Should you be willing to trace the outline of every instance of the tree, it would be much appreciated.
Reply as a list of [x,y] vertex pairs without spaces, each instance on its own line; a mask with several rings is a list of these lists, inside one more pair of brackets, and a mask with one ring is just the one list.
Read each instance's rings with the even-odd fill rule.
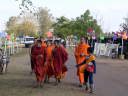
[[55,30],[55,35],[59,34],[60,36],[64,38],[70,35],[73,35],[79,37],[83,36],[87,36],[87,32],[89,28],[92,28],[94,30],[97,37],[100,36],[101,33],[103,33],[101,28],[100,25],[97,24],[97,20],[96,19],[92,19],[94,18],[90,15],[90,11],[88,10],[86,11],[85,12],[85,13],[80,16],[75,18],[76,19],[71,19],[71,20],[63,16],[59,18],[58,17],[56,23],[53,24],[53,26]]
[[10,17],[9,20],[6,25],[6,29],[9,34],[13,33],[17,36],[26,36],[24,35],[34,36],[36,34],[37,30],[37,26],[36,26],[34,21],[32,19],[31,21],[32,17],[30,20],[30,17],[25,17],[25,20],[24,18],[20,18],[16,17],[12,16],[14,17]]
[[26,20],[24,21],[20,24],[19,23],[19,27],[18,30],[19,28],[18,32],[22,34],[21,35],[23,34],[24,35],[34,36],[36,34],[37,30],[37,29],[34,23],[30,21]]
[[70,34],[71,30],[71,25],[70,27],[71,24],[69,19],[63,16],[59,18],[57,18],[56,23],[53,24],[54,30],[54,35],[56,35],[58,37],[64,38],[69,35],[72,35]]
[[17,32],[18,24],[17,25],[18,18],[14,16],[13,16],[11,17],[10,17],[8,22],[6,24],[6,30],[10,35],[12,32],[16,33]]
[[50,14],[48,9],[46,8],[39,8],[38,17],[39,21],[40,33],[41,31],[44,35],[46,31],[47,33],[52,26],[52,15]]
[[79,32],[76,32],[80,35],[78,37],[82,36],[86,36],[87,34],[88,29],[91,28],[95,31],[96,36],[97,36],[101,35],[99,34],[103,32],[102,31],[101,27],[97,24],[97,20],[96,19],[92,19],[94,18],[90,15],[90,11],[88,10],[86,11],[85,12],[85,13],[79,17],[77,17],[76,22],[76,28],[80,29],[79,30]]
[[124,23],[123,23],[120,25],[123,31],[124,31],[128,32],[128,17],[126,18],[124,18]]

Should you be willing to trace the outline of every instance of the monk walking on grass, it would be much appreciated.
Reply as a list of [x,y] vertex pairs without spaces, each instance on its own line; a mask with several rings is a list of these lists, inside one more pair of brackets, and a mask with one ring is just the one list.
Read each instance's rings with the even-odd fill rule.
[[[83,36],[80,40],[80,43],[76,46],[75,51],[75,56],[77,65],[78,64],[82,63],[85,59],[85,55],[86,57],[88,55],[87,50],[89,47],[89,46],[90,45],[86,44],[85,39]],[[81,67],[83,66],[77,68],[77,76],[78,74],[80,84],[79,87],[82,87],[85,82],[86,84],[86,81],[85,81],[83,72],[80,71],[84,68]]]

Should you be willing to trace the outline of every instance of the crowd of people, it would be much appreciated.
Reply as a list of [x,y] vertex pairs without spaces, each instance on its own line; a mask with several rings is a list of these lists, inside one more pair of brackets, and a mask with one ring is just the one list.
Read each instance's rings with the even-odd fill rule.
[[[42,86],[45,82],[49,82],[49,79],[52,77],[54,77],[56,81],[55,84],[58,85],[65,76],[67,71],[68,71],[66,64],[65,64],[68,59],[68,53],[66,50],[66,49],[63,44],[61,44],[60,40],[48,40],[44,42],[44,40],[42,39],[38,39],[36,38],[33,45],[32,45],[30,50],[31,64],[31,68],[33,73],[34,71],[37,81],[37,87],[42,87]],[[91,94],[92,93],[94,88],[92,87],[94,86],[93,81],[93,74],[96,73],[96,69],[95,56],[91,53],[93,53],[92,49],[86,42],[85,38],[83,37],[82,37],[79,44],[76,47],[74,53],[75,59],[76,57],[76,62],[77,74],[79,78],[80,85],[78,86],[81,87],[86,86],[86,91],[90,90]],[[88,85],[88,81],[89,83],[89,88]]]
[[67,70],[67,68],[65,64],[65,62],[66,62],[68,58],[68,54],[65,48],[60,44],[59,40],[55,40],[53,44],[52,40],[47,40],[47,42],[44,42],[43,39],[35,39],[35,41],[31,48],[30,52],[31,62],[31,66],[32,72],[34,72],[36,76],[37,82],[37,86],[40,86],[41,87],[44,82],[49,82],[49,78],[54,76],[56,80],[56,84],[60,83],[60,80],[64,77]]

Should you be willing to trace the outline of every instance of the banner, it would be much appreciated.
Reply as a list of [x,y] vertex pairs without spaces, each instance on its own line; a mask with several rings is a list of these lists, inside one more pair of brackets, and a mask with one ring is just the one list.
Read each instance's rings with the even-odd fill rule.
[[115,49],[118,54],[118,49],[119,45],[118,44],[114,44],[106,43],[107,44],[101,43],[95,43],[94,50],[94,54],[97,56],[111,56],[112,52],[112,49]]
[[106,47],[105,44],[100,44],[99,47],[100,50],[99,53],[101,56],[104,56],[106,51]]
[[100,40],[104,40],[104,36],[100,36]]
[[113,38],[113,42],[114,40],[118,40],[116,39],[118,38],[116,34],[114,34]]
[[99,54],[100,49],[99,48],[100,43],[95,43],[94,48],[94,54],[98,56]]

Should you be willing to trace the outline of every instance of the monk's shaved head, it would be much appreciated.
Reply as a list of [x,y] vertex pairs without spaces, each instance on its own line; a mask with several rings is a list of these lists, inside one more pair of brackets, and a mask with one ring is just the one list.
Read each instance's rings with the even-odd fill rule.
[[85,37],[81,37],[80,41],[81,43],[85,43]]

